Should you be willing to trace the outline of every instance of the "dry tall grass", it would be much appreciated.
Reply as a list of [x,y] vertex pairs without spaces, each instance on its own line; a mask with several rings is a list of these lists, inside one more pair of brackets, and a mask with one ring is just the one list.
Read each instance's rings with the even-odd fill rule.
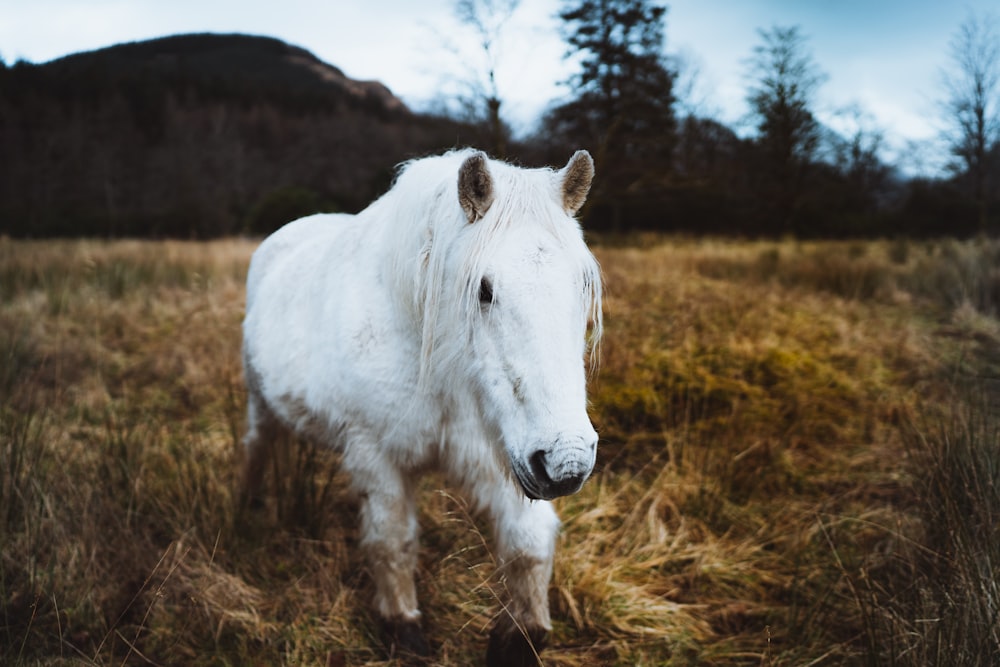
[[[564,522],[551,593],[555,629],[545,665],[695,665],[992,664],[1000,653],[996,581],[1000,475],[996,416],[1000,362],[1000,243],[734,243],[648,236],[596,247],[607,277],[606,330],[601,369],[592,386],[593,417],[603,438],[598,471],[579,494],[558,502]],[[383,664],[368,601],[372,590],[356,545],[356,519],[333,455],[295,442],[274,463],[274,494],[264,512],[241,514],[234,503],[244,407],[238,355],[245,271],[253,242],[231,240],[202,244],[174,242],[0,242],[0,662],[7,664]],[[454,666],[480,663],[499,587],[488,539],[462,499],[431,478],[424,483],[422,558],[418,584],[439,663]]]

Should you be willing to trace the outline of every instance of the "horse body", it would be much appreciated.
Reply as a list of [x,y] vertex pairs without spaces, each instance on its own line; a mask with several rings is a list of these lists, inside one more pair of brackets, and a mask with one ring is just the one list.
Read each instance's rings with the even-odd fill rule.
[[577,491],[594,466],[597,437],[586,413],[584,361],[588,318],[600,333],[600,275],[572,216],[582,204],[594,170],[589,155],[580,151],[562,171],[518,169],[466,150],[408,164],[388,193],[357,215],[316,215],[290,223],[264,241],[253,257],[248,275],[243,357],[248,394],[246,487],[253,494],[261,484],[265,451],[281,427],[342,450],[342,463],[361,502],[362,547],[367,550],[374,580],[376,609],[394,640],[415,653],[426,653],[413,579],[417,556],[415,481],[419,471],[436,465],[493,521],[499,563],[506,576],[509,600],[490,637],[490,664],[531,664],[550,623],[547,598],[558,521],[549,499]]
[[[247,315],[244,324],[244,366],[258,384],[251,393],[251,404],[258,399],[283,424],[337,446],[344,445],[343,428],[367,429],[381,449],[393,449],[410,458],[429,449],[438,415],[433,415],[435,404],[416,393],[417,369],[413,360],[419,357],[419,340],[415,341],[404,320],[396,316],[380,270],[381,261],[374,252],[378,239],[365,238],[364,218],[344,215],[315,215],[290,223],[270,237],[254,255],[248,276]],[[404,428],[399,427],[398,407],[413,404],[413,415]]]

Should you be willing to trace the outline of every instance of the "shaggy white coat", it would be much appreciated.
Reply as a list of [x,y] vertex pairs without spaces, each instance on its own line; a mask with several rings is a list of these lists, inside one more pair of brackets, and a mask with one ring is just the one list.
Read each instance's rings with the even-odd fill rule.
[[[589,155],[578,153],[563,171],[519,169],[466,150],[405,164],[391,190],[357,215],[314,215],[289,224],[264,241],[253,256],[248,277],[243,357],[249,393],[247,485],[252,492],[261,481],[263,454],[278,428],[286,428],[342,450],[342,463],[361,502],[362,543],[370,557],[378,613],[385,619],[411,621],[420,617],[413,577],[417,554],[415,475],[432,465],[443,469],[493,521],[498,560],[505,569],[510,598],[504,606],[517,627],[550,628],[547,597],[558,519],[548,499],[576,491],[594,467],[597,436],[586,413],[586,341],[596,342],[601,332],[601,273],[572,216],[581,205],[593,171]],[[460,200],[460,171],[488,181],[489,195],[473,190],[467,211]]]

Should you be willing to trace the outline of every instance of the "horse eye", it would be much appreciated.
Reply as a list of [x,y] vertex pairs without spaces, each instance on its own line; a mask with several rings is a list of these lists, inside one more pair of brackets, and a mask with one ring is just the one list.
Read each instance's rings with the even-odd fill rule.
[[494,301],[494,295],[491,282],[485,276],[481,281],[479,291],[479,300],[481,305],[491,305]]

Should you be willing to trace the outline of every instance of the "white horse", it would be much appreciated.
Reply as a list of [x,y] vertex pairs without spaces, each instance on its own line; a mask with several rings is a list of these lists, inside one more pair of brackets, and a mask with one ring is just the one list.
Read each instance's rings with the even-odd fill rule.
[[442,469],[493,522],[497,558],[508,585],[504,612],[491,631],[487,660],[490,665],[533,664],[551,625],[547,601],[558,519],[549,500],[578,491],[594,467],[598,437],[586,413],[584,358],[601,333],[601,284],[599,267],[573,217],[585,200],[594,173],[591,155],[579,150],[561,171],[517,168],[468,149],[404,164],[392,189],[357,215],[315,215],[290,223],[265,240],[253,255],[248,276],[242,359],[248,391],[246,490],[251,496],[259,490],[269,443],[279,427],[338,448],[361,505],[361,537],[375,585],[375,606],[394,650],[426,656],[413,575],[418,554],[414,489],[418,473],[432,466]]

